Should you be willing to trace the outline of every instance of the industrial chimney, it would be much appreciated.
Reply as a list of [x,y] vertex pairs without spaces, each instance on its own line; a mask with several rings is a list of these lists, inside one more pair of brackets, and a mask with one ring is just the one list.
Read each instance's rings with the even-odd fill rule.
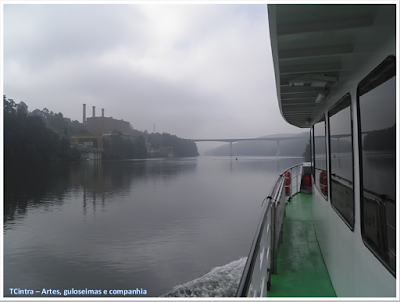
[[95,126],[95,106],[93,106],[93,112],[92,127],[92,134],[95,135],[96,135],[95,130],[96,129]]
[[104,108],[102,108],[102,116],[104,119]]
[[86,124],[86,104],[83,104],[83,123],[82,121],[84,127]]

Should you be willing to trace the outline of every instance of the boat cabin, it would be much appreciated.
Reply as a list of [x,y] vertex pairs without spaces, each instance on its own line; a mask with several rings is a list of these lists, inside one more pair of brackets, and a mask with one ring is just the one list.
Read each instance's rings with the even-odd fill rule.
[[[396,21],[397,4],[375,5],[348,4],[294,5],[267,5],[278,102],[282,116],[289,124],[310,130],[310,173],[302,166],[287,170],[291,173],[291,192],[286,195],[284,173],[280,176],[266,205],[245,269],[238,291],[239,296],[303,296],[374,297],[396,297],[398,207],[396,197],[397,98]],[[289,291],[284,285],[285,266],[294,259],[287,256],[288,250],[297,248],[309,238],[297,229],[298,236],[292,236],[297,227],[304,229],[304,221],[309,221],[307,234],[314,234],[316,239],[309,239],[308,250],[320,254],[333,290],[328,289],[327,293],[311,291]],[[310,195],[299,192],[304,174],[311,178]],[[313,271],[318,271],[321,262],[311,264]],[[302,204],[310,213],[301,217]],[[291,238],[300,239],[300,243],[285,243]]]

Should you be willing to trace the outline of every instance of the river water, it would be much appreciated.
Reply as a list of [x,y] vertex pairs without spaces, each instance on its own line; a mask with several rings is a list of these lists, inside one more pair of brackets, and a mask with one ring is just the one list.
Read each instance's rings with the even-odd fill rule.
[[260,157],[199,157],[195,158],[179,158],[97,162],[89,161],[73,164],[52,164],[27,167],[7,167],[4,189],[4,297],[54,297],[72,295],[83,297],[112,297],[116,295],[132,297],[189,296],[233,296],[235,291],[260,218],[262,201],[268,194],[279,173],[289,167],[302,161],[302,158]]

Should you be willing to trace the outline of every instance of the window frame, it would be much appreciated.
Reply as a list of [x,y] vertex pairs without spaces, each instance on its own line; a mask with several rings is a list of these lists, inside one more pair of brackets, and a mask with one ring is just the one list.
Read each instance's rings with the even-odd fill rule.
[[[351,231],[354,231],[355,219],[355,195],[354,180],[355,176],[354,171],[355,167],[354,162],[354,155],[353,122],[353,110],[351,104],[351,94],[347,93],[334,104],[333,106],[329,108],[328,113],[329,126],[328,129],[329,151],[328,150],[329,158],[329,185],[330,189],[329,192],[330,204],[334,210],[343,221],[347,225]],[[352,204],[353,208],[352,213],[352,221],[348,221],[341,212],[341,210],[337,208],[333,202],[332,194],[334,190],[332,184],[333,179],[332,170],[332,153],[331,130],[331,122],[330,118],[337,113],[341,111],[340,106],[342,102],[349,100],[350,103],[348,107],[350,108],[350,129],[351,143],[352,173],[352,180],[347,180],[337,175],[337,177],[345,181],[350,183],[352,187]],[[336,109],[337,111],[332,114],[332,111],[335,111]],[[346,107],[342,109],[346,109]]]
[[324,138],[325,154],[325,158],[326,176],[328,176],[328,152],[327,139],[326,141],[327,135],[327,124],[328,122],[326,117],[323,113],[320,118],[318,120],[313,126],[313,146],[314,150],[313,154],[314,154],[313,168],[314,184],[317,189],[323,198],[327,201],[328,201],[328,197],[330,193],[329,182],[327,178],[326,183],[326,191],[327,189],[326,195],[321,191],[320,184],[320,175],[318,176],[317,177],[316,172],[317,170],[322,172],[323,170],[317,167],[316,164],[315,140],[315,125],[321,122],[323,122],[324,128]]
[[[360,185],[359,189],[360,198],[359,202],[360,208],[360,226],[362,239],[364,244],[371,252],[393,276],[396,277],[396,270],[391,267],[381,256],[379,252],[374,249],[374,247],[369,244],[367,236],[365,233],[364,220],[364,197],[365,193],[371,193],[369,190],[364,188],[364,182],[363,177],[364,173],[363,166],[363,153],[362,144],[363,146],[362,133],[360,97],[383,84],[395,76],[397,76],[396,71],[396,58],[394,55],[390,55],[384,60],[365,77],[357,84],[356,106],[358,135],[359,179]],[[380,227],[381,229],[384,222],[380,221]],[[396,253],[396,259],[397,257],[397,251]]]
[[314,146],[314,127],[313,125],[310,129],[310,153],[311,169],[311,173],[314,179],[315,179],[314,162],[314,151],[315,153]]

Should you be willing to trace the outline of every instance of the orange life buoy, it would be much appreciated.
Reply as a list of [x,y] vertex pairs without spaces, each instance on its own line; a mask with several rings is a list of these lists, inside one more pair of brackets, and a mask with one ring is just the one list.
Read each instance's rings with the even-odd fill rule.
[[322,171],[320,174],[320,179],[319,177],[321,191],[326,197],[327,193],[327,173],[326,171]]
[[286,171],[288,172],[285,172],[284,177],[285,175],[285,187],[286,195],[290,195],[290,185],[291,183],[290,172]]

